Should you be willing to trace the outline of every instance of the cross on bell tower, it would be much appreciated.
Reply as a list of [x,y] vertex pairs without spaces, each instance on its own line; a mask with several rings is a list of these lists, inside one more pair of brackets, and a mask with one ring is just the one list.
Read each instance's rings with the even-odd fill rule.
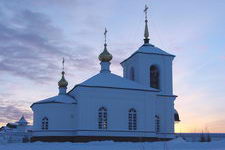
[[149,6],[145,5],[144,14],[145,12],[145,24],[144,37],[145,37],[144,40],[144,44],[149,44],[149,37],[148,24],[148,7]]

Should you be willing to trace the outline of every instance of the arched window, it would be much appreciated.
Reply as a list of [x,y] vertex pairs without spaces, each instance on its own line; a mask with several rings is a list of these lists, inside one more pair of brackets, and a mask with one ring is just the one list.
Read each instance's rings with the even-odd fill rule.
[[98,114],[98,128],[101,129],[107,129],[107,109],[105,107],[101,107],[100,109],[99,107]]
[[130,80],[133,80],[134,82],[135,78],[135,72],[133,67],[131,67],[130,72]]
[[153,65],[153,66],[150,67],[150,87],[159,89],[159,71],[157,67]]
[[160,132],[160,117],[157,115],[155,115],[155,131],[156,133]]
[[42,120],[42,130],[48,130],[48,126],[49,126],[48,122],[48,118],[46,117],[45,116]]
[[131,130],[136,130],[137,128],[137,114],[135,109],[133,108],[129,110],[128,117],[128,129]]

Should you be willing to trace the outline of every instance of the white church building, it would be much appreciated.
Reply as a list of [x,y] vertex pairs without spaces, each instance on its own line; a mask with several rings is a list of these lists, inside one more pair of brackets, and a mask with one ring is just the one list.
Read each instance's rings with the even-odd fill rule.
[[179,117],[174,107],[174,102],[177,96],[173,92],[173,79],[172,70],[174,55],[168,53],[160,49],[149,43],[148,21],[146,14],[144,37],[144,44],[128,58],[121,62],[123,69],[123,77],[113,74],[110,70],[110,62],[113,58],[107,49],[107,45],[105,41],[103,52],[99,56],[101,69],[97,74],[83,82],[76,85],[70,91],[66,91],[68,83],[65,78],[65,72],[62,70],[62,78],[58,83],[59,89],[59,93],[54,97],[49,98],[36,102],[31,105],[33,112],[33,125],[31,141],[64,141],[81,142],[101,140],[128,141],[144,141],[167,140],[174,138],[174,127],[175,121],[179,121]]

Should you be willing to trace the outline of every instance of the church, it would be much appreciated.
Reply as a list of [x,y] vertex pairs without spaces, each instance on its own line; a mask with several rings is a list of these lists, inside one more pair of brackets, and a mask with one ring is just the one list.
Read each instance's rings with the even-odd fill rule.
[[100,72],[83,82],[76,85],[69,91],[67,91],[67,83],[64,70],[62,72],[62,77],[58,84],[59,88],[59,92],[56,96],[35,102],[31,106],[33,113],[33,125],[31,141],[61,141],[82,142],[108,140],[119,141],[146,141],[169,140],[174,138],[174,123],[179,120],[179,116],[174,107],[174,102],[177,96],[173,94],[173,83],[172,66],[175,55],[170,54],[149,43],[149,37],[147,13],[147,6],[145,12],[144,43],[137,50],[127,58],[120,63],[123,69],[123,77],[113,74],[110,69],[110,62],[113,57],[107,47],[106,36],[107,31],[105,29],[105,40],[103,52],[99,55],[100,67]]

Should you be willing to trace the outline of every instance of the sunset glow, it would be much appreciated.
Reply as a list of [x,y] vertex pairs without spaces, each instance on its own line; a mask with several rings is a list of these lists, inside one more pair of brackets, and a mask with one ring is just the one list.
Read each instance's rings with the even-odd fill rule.
[[113,55],[113,59],[111,67],[112,72],[122,76],[122,68],[119,63],[129,56],[143,44],[144,20],[143,8],[146,3],[150,6],[149,28],[150,36],[150,43],[176,56],[173,62],[173,83],[174,95],[178,96],[175,102],[175,107],[180,116],[181,122],[175,125],[175,132],[214,132],[216,133],[225,132],[225,55],[225,1],[195,0],[183,1],[177,0],[167,1],[159,0],[155,1],[139,0],[110,0],[106,1],[76,0],[65,0],[61,1],[55,0],[26,0],[19,2],[16,0],[3,0],[0,4],[0,80],[1,84],[0,89],[0,126],[4,125],[9,122],[16,122],[23,114],[32,125],[32,112],[29,106],[34,102],[52,96],[56,95],[58,91],[57,83],[61,76],[61,61],[63,57],[66,59],[65,67],[69,91],[77,84],[99,72],[99,65],[98,56],[103,48],[104,39],[103,33],[106,26],[108,30],[108,48]]

